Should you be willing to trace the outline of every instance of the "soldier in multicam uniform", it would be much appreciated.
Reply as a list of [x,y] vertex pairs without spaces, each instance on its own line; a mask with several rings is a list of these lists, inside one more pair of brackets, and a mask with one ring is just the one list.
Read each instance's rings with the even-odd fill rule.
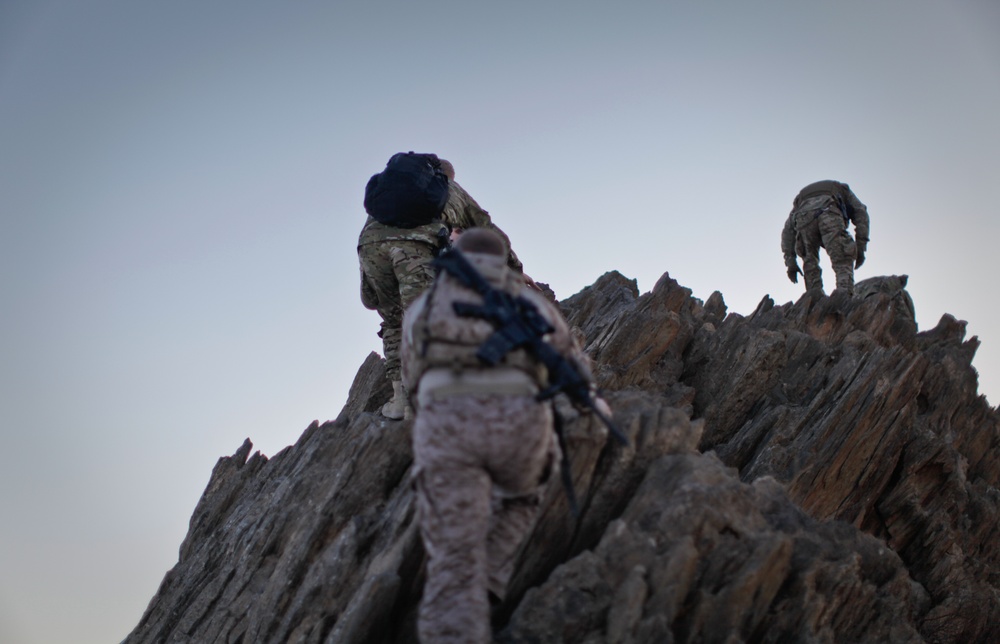
[[361,273],[361,299],[366,308],[377,311],[382,319],[379,335],[382,339],[387,376],[393,387],[393,398],[381,407],[381,413],[388,418],[396,420],[405,418],[407,402],[401,379],[400,348],[403,311],[433,282],[434,272],[431,264],[438,250],[447,243],[447,227],[440,221],[411,228],[399,228],[380,223],[369,216],[359,237],[358,250]]
[[[415,228],[399,228],[379,223],[369,216],[359,238],[358,249],[361,271],[361,299],[366,308],[377,311],[383,320],[379,334],[382,339],[388,379],[393,385],[393,396],[381,409],[381,413],[388,418],[396,420],[404,418],[407,411],[407,397],[401,381],[399,351],[402,315],[411,302],[431,283],[434,274],[429,265],[437,251],[448,243],[449,231],[454,239],[464,230],[474,227],[489,228],[501,236],[508,249],[507,264],[520,274],[523,266],[510,246],[509,238],[492,221],[489,215],[454,179],[454,166],[449,162],[440,158],[441,168],[448,177],[448,198],[442,214],[442,221]],[[529,285],[535,284],[529,277],[524,276]]]
[[[420,642],[490,642],[490,596],[502,601],[520,543],[534,524],[544,487],[558,470],[559,454],[550,406],[535,399],[545,379],[545,369],[525,348],[511,350],[496,367],[484,366],[475,353],[496,329],[483,318],[458,316],[452,305],[457,302],[481,304],[484,298],[443,270],[430,288],[404,313],[403,376],[407,389],[417,402],[413,436],[419,524],[427,556],[427,578],[419,610],[418,631]],[[501,238],[489,230],[473,228],[462,234],[454,245],[492,287],[528,299],[555,330],[544,339],[591,382],[589,363],[556,306],[538,292],[525,287],[523,280],[506,263],[507,250]]]
[[[819,248],[825,248],[836,276],[837,289],[853,295],[854,283],[854,268],[862,266],[869,238],[869,218],[866,206],[856,197],[847,184],[831,180],[824,180],[809,185],[802,189],[793,201],[793,208],[782,230],[781,246],[789,279],[797,284],[797,274],[804,274],[806,290],[823,289],[821,270],[819,263]],[[854,223],[856,239],[852,239],[848,231],[848,222]],[[796,255],[803,258],[804,272],[797,266]]]

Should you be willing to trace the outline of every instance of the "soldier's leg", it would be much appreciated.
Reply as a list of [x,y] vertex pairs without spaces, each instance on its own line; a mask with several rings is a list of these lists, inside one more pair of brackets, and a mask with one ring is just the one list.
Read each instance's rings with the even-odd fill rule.
[[403,313],[410,304],[434,281],[434,271],[431,263],[433,259],[433,249],[429,244],[415,241],[396,241],[389,247],[388,252],[392,273],[398,289],[395,295],[395,306],[389,316],[385,316],[381,332],[385,351],[387,374],[392,381],[401,381],[400,349],[402,334],[401,330]]
[[382,340],[384,356],[387,362],[387,378],[391,381],[401,380],[399,357],[399,348],[401,340],[401,327],[403,310],[400,297],[400,287],[390,255],[391,241],[372,244],[366,244],[359,249],[359,260],[370,285],[375,292],[378,302],[376,310],[382,319],[379,335]]
[[505,598],[508,585],[517,557],[525,538],[535,524],[540,508],[542,494],[540,490],[535,493],[511,498],[496,496],[493,501],[493,514],[488,535],[486,553],[489,591],[501,601]]
[[819,261],[819,249],[821,245],[821,238],[814,211],[801,211],[796,214],[796,254],[802,258],[805,287],[807,291],[815,289],[823,290],[822,272]]
[[817,248],[808,248],[802,258],[803,262],[803,272],[805,285],[805,289],[809,291],[814,289],[823,290],[822,272],[819,260],[819,252]]
[[848,294],[853,294],[854,278],[854,265],[856,258],[856,244],[847,231],[845,221],[839,211],[831,210],[820,216],[819,223],[819,228],[824,245],[830,258],[832,267],[836,276],[837,288],[845,290]]
[[401,306],[404,311],[433,281],[435,274],[432,265],[434,257],[434,248],[428,244],[416,241],[397,242],[390,252],[394,273],[399,284],[399,294]]
[[462,445],[448,429],[455,421],[454,414],[423,407],[414,424],[414,455],[417,466],[417,504],[421,534],[427,554],[427,576],[417,618],[417,631],[421,642],[487,643],[491,641],[489,603],[486,590],[486,534],[489,527],[491,478],[483,469],[462,461],[475,460],[461,458]]
[[494,482],[493,513],[487,540],[487,564],[489,576],[489,590],[500,599],[504,598],[517,556],[525,539],[535,524],[548,483],[558,477],[559,451],[552,428],[551,408],[547,405],[540,404],[531,397],[503,396],[497,399],[504,401],[489,407],[501,411],[502,417],[493,418],[488,412],[482,415],[484,429],[491,441],[489,455],[491,464],[490,471]]

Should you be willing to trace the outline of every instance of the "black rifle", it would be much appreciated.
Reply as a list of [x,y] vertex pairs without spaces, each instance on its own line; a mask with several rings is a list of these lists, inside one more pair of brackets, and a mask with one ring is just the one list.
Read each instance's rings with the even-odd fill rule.
[[[602,410],[597,407],[590,393],[590,386],[574,365],[542,339],[545,335],[554,331],[554,327],[541,315],[533,303],[522,297],[513,295],[492,287],[459,251],[450,248],[433,261],[435,265],[444,270],[483,297],[483,305],[458,302],[453,304],[456,315],[482,318],[492,323],[496,330],[477,351],[477,358],[486,365],[495,366],[512,350],[524,347],[547,368],[549,382],[547,387],[537,394],[536,399],[542,401],[553,398],[560,393],[565,393],[575,405],[589,408],[607,427],[612,436],[623,445],[628,445],[628,439]],[[562,477],[573,515],[579,515],[570,471],[568,454],[561,421],[556,413],[556,430],[563,458]]]

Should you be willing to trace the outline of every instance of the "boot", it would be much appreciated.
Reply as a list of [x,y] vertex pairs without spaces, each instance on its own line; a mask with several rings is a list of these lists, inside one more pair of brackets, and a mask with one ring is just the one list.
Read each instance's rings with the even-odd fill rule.
[[404,418],[406,405],[406,398],[401,381],[392,381],[393,393],[392,399],[383,405],[381,411],[382,415],[392,420],[400,420]]

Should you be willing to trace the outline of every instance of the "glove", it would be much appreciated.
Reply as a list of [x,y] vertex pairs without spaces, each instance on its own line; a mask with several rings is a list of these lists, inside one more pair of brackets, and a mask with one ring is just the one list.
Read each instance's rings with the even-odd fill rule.
[[859,268],[864,263],[865,259],[865,248],[860,246],[857,249],[855,268]]
[[790,263],[788,267],[787,273],[788,277],[792,283],[797,283],[797,275],[802,273],[797,264],[798,263]]

